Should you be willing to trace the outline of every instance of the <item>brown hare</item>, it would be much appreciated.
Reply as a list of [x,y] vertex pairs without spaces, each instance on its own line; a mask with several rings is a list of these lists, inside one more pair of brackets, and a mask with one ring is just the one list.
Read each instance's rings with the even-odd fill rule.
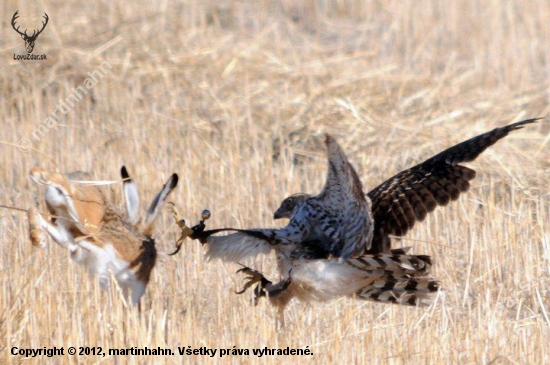
[[45,247],[46,243],[45,231],[60,246],[70,251],[71,258],[87,267],[90,272],[99,276],[100,283],[104,288],[108,286],[111,273],[116,279],[125,297],[129,297],[134,304],[138,304],[147,287],[157,254],[152,233],[156,219],[164,204],[167,197],[177,185],[179,175],[173,174],[154,199],[143,218],[139,214],[139,196],[136,184],[123,165],[121,172],[124,183],[124,191],[126,207],[126,214],[120,213],[117,209],[107,202],[104,195],[96,185],[82,183],[82,180],[92,180],[89,174],[82,172],[76,172],[66,175],[50,172],[38,167],[34,168],[30,171],[30,177],[35,183],[46,186],[45,201],[50,214],[46,219],[35,207],[28,210],[31,240],[36,247]]

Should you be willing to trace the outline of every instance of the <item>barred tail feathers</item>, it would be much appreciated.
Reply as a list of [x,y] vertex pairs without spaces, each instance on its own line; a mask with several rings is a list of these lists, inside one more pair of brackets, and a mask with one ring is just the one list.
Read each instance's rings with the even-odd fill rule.
[[376,270],[381,269],[385,271],[391,272],[395,275],[401,275],[406,274],[411,275],[428,274],[432,264],[430,257],[425,255],[410,255],[400,253],[402,252],[407,252],[403,249],[400,250],[392,250],[392,254],[364,255],[347,261],[348,264],[362,270]]
[[413,306],[426,305],[430,303],[434,293],[440,289],[439,283],[432,278],[428,276],[432,263],[429,256],[421,255],[409,255],[401,254],[395,249],[394,254],[368,255],[347,261],[350,265],[369,272],[375,271],[379,276],[378,278],[359,290],[356,294],[360,298],[379,302],[390,303]]
[[438,282],[426,278],[421,280],[415,280],[423,289],[381,289],[369,286],[359,291],[357,295],[360,299],[370,300],[383,303],[389,303],[412,306],[423,306],[428,305],[432,302],[433,296],[439,289],[439,285]]
[[438,283],[427,275],[432,264],[429,257],[420,255],[387,254],[385,255],[366,255],[343,262],[337,259],[315,260],[300,260],[296,261],[291,273],[292,284],[299,289],[296,294],[304,300],[327,300],[342,296],[358,296],[365,299],[383,302],[390,302],[411,305],[417,305],[428,301],[432,293],[436,292],[439,287]]

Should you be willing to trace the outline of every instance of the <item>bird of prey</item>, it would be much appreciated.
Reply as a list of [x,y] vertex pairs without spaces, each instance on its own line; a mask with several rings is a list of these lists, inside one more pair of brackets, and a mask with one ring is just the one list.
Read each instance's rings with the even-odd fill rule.
[[[405,249],[390,249],[390,235],[403,236],[417,221],[421,221],[439,205],[444,206],[469,189],[469,183],[475,176],[475,171],[458,164],[472,161],[486,149],[511,132],[537,120],[530,119],[488,132],[456,145],[411,168],[397,174],[366,194],[355,171],[334,139],[327,135],[328,175],[324,189],[319,195],[295,194],[285,199],[275,213],[274,218],[290,218],[289,224],[281,229],[253,229],[245,230],[226,228],[204,231],[204,219],[201,227],[196,226],[185,235],[207,244],[206,258],[219,258],[225,261],[238,262],[261,253],[276,251],[281,281],[274,284],[257,271],[244,267],[238,271],[249,275],[241,294],[257,282],[256,298],[266,295],[281,311],[294,296],[303,300],[327,300],[335,297],[356,295],[361,298],[378,301],[414,305],[426,303],[432,294],[439,289],[438,283],[427,275],[432,264],[428,255],[408,255]],[[225,236],[213,235],[223,231],[235,231]]]
[[[428,214],[434,211],[437,206],[445,206],[451,201],[457,200],[461,193],[466,192],[470,186],[469,182],[475,178],[477,172],[459,164],[474,161],[481,153],[511,132],[522,128],[526,125],[535,122],[543,118],[533,118],[495,129],[477,136],[451,147],[415,166],[403,171],[388,179],[366,194],[371,202],[371,209],[374,226],[372,242],[364,246],[369,249],[364,253],[390,253],[391,242],[390,235],[397,237],[403,237],[417,222],[422,222]],[[295,194],[283,200],[281,205],[274,215],[275,219],[291,217],[300,200],[307,198],[308,194]]]
[[[372,237],[373,227],[371,214],[370,199],[364,194],[361,182],[355,170],[338,144],[331,136],[327,135],[326,141],[328,160],[328,173],[324,189],[316,196],[309,196],[305,194],[297,195],[287,199],[294,205],[290,223],[282,229],[266,229],[242,231],[240,233],[253,239],[257,239],[267,248],[280,245],[287,246],[299,243],[300,248],[309,253],[314,257],[333,257],[345,260],[357,255],[369,248]],[[222,257],[232,261],[238,261],[249,252],[254,256],[257,249],[255,245],[243,244],[224,244],[217,237],[210,242],[208,255]]]

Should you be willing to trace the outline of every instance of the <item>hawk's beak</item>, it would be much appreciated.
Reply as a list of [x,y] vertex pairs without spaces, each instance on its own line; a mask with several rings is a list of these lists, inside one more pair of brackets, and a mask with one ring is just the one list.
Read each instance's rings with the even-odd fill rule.
[[285,217],[284,211],[282,211],[282,208],[279,208],[274,214],[274,219],[280,219]]

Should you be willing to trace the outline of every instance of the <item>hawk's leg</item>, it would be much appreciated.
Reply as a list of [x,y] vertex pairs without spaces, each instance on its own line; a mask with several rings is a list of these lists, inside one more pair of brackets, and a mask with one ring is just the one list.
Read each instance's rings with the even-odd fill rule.
[[201,214],[201,218],[200,222],[191,228],[187,226],[185,221],[179,214],[178,210],[173,202],[167,202],[171,207],[172,212],[176,223],[181,230],[181,234],[176,243],[176,250],[168,255],[173,255],[177,254],[180,250],[183,244],[184,240],[188,237],[192,239],[198,239],[202,244],[206,243],[206,238],[201,237],[201,233],[206,229],[205,220],[209,219],[211,214],[210,211],[205,209]]
[[287,289],[291,282],[290,275],[287,279],[275,284],[265,278],[263,274],[256,270],[244,266],[236,272],[238,273],[244,273],[247,275],[246,280],[244,287],[241,291],[235,292],[238,294],[242,294],[248,290],[252,286],[257,283],[259,284],[254,288],[255,297],[255,304],[257,304],[259,299],[264,296],[275,297],[279,295]]

